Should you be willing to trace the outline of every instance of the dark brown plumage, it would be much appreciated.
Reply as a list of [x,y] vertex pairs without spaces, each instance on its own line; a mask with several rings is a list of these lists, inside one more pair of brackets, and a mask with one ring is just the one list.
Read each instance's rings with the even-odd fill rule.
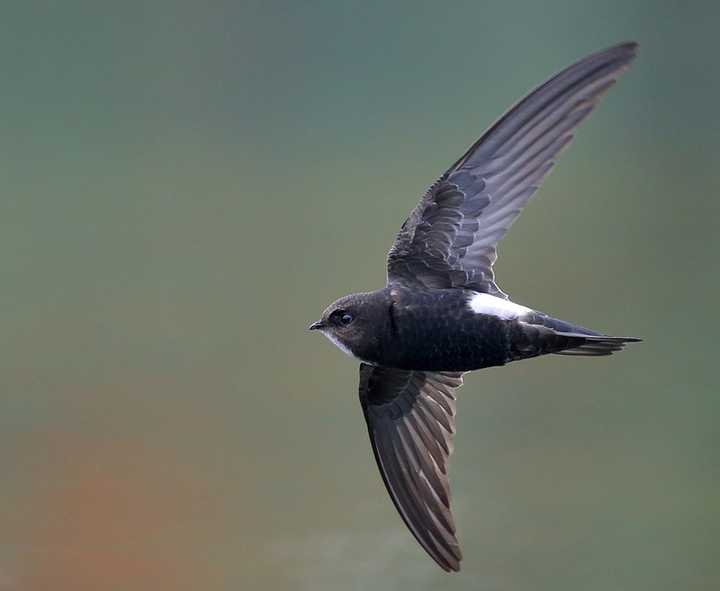
[[387,284],[383,289],[344,297],[328,306],[321,319],[309,328],[320,330],[339,347],[360,361],[360,398],[376,460],[389,494],[405,523],[426,552],[446,571],[459,571],[461,554],[451,509],[447,469],[455,427],[455,390],[461,385],[463,372],[551,353],[598,357],[618,352],[625,343],[640,339],[607,336],[509,301],[495,281],[493,266],[497,257],[497,245],[552,168],[559,153],[572,141],[575,128],[587,117],[602,96],[634,59],[638,45],[626,42],[583,58],[547,81],[514,106],[482,135],[428,190],[405,221],[387,257]]

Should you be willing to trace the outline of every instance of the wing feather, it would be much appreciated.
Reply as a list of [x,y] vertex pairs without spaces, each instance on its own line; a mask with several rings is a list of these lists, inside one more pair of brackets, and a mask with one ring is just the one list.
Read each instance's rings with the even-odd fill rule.
[[561,151],[571,143],[575,129],[588,116],[602,96],[630,64],[636,55],[637,43],[624,43],[590,55],[567,68],[534,90],[505,114],[457,161],[431,186],[405,222],[388,255],[388,284],[399,283],[434,288],[462,287],[507,298],[495,282],[493,266],[497,258],[497,245],[550,171]]
[[448,458],[452,451],[452,438],[454,433],[455,399],[454,391],[462,384],[461,374],[398,370],[361,364],[360,369],[360,398],[375,458],[386,487],[398,511],[408,527],[425,551],[445,570],[459,570],[461,555],[450,505],[450,494],[447,470]]

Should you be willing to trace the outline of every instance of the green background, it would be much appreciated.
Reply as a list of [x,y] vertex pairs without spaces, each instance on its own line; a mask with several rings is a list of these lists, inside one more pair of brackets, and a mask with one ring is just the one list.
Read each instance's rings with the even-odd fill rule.
[[[720,132],[717,3],[685,2],[242,2],[9,2],[0,21],[0,124],[0,590],[292,589],[311,590],[707,590],[720,588],[720,486],[717,370]],[[465,557],[460,575],[445,575],[421,551],[396,515],[376,472],[357,399],[357,365],[306,327],[330,301],[347,293],[384,284],[384,257],[397,229],[426,186],[522,93],[585,54],[628,38],[641,42],[636,65],[609,94],[501,246],[498,280],[515,301],[611,334],[643,336],[647,341],[609,359],[544,358],[472,374],[460,392],[457,440],[451,468],[455,513]]]

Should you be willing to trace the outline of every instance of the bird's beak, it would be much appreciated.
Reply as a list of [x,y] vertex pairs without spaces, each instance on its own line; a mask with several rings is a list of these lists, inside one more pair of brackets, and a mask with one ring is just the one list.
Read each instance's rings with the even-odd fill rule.
[[314,322],[308,326],[308,330],[317,330],[322,328],[326,325],[321,321],[317,321],[315,322]]

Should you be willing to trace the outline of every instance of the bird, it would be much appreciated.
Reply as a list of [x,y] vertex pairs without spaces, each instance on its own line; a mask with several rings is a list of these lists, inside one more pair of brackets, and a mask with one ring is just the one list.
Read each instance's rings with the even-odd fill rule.
[[498,244],[553,167],[558,156],[571,141],[578,126],[636,57],[638,43],[625,42],[588,55],[556,74],[514,105],[429,187],[401,227],[387,257],[387,282],[380,290],[347,295],[330,304],[309,328],[320,332],[345,353],[359,361],[359,397],[375,459],[386,488],[400,516],[421,547],[445,572],[459,571],[462,555],[451,506],[448,466],[455,434],[456,394],[467,372],[548,354],[591,357],[609,356],[640,338],[608,336],[514,302],[497,285],[494,270]]

